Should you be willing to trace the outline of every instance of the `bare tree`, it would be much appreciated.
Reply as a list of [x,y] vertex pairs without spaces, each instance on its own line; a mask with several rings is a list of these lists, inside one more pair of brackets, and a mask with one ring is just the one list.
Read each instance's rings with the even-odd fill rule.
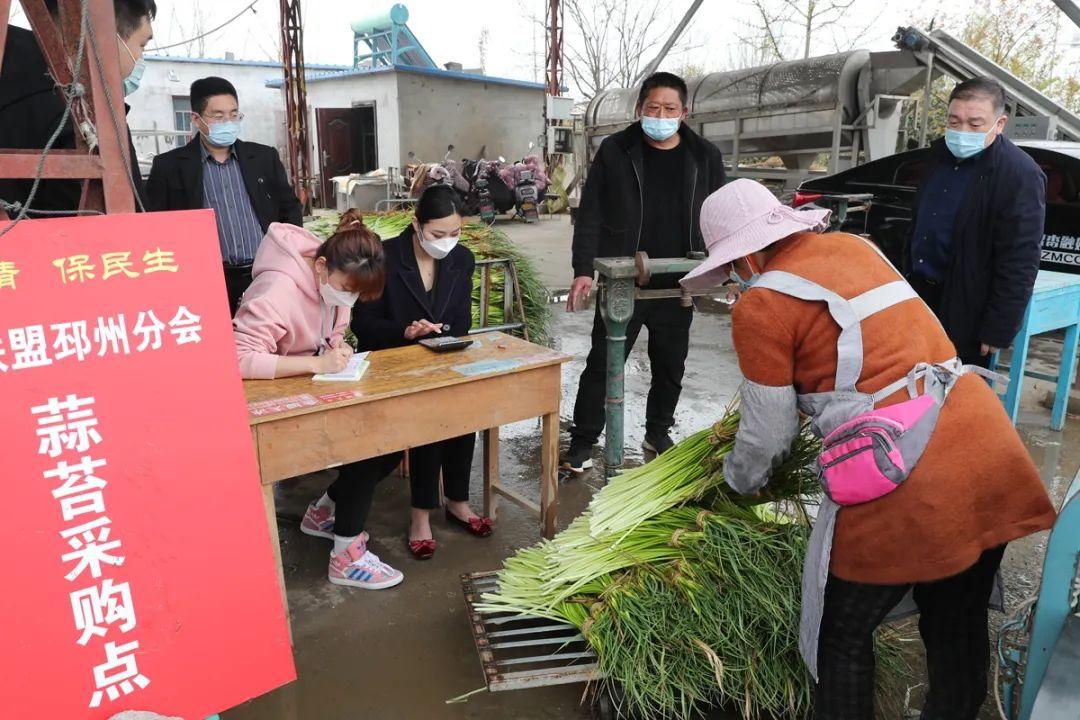
[[567,0],[564,6],[569,30],[564,43],[564,67],[574,83],[584,96],[591,98],[611,85],[619,66],[612,61],[609,45],[612,34],[612,22],[616,4],[614,0]]
[[539,12],[541,0],[518,0],[519,13],[527,21],[531,37],[531,49],[520,49],[525,43],[518,43],[510,52],[527,60],[527,67],[531,68],[532,75],[534,82],[540,82],[540,69],[544,62],[544,56],[538,38],[543,36],[546,31],[544,15]]
[[490,35],[489,28],[485,26],[481,30],[478,41],[478,48],[481,73],[486,75],[486,67],[487,51]]
[[803,37],[803,58],[809,58],[811,50],[811,41],[815,31],[821,31],[836,25],[842,21],[846,14],[858,0],[781,0],[801,28]]
[[200,0],[193,0],[190,6],[187,17],[190,19],[186,22],[181,20],[177,15],[175,5],[171,10],[171,26],[175,27],[180,38],[195,38],[191,41],[179,46],[188,57],[205,57],[206,38],[203,36],[208,28],[207,16],[201,6]]
[[255,45],[266,60],[275,61],[280,61],[282,55],[281,50],[280,33],[277,34],[269,33],[259,30],[248,29],[245,36],[245,42],[244,46],[245,52],[249,42]]
[[[629,87],[673,31],[679,18],[670,12],[670,5],[659,0],[562,0],[566,19],[564,51],[564,66],[569,77],[583,97],[590,98],[612,86]],[[685,53],[693,44],[684,39],[672,49],[672,55]]]
[[875,23],[885,9],[882,3],[877,5],[877,15],[860,27],[855,27],[856,7],[872,7],[863,0],[752,0],[751,5],[755,21],[750,24],[753,34],[739,39],[753,47],[765,47],[771,57],[764,60],[787,60],[795,57],[810,58],[815,43],[821,36],[828,35],[835,52],[846,51]]
[[754,34],[739,37],[742,44],[747,45],[756,50],[753,54],[756,59],[760,59],[760,64],[774,60],[786,60],[784,25],[786,21],[782,10],[777,10],[775,3],[770,0],[753,0],[753,6],[757,22],[748,25]]

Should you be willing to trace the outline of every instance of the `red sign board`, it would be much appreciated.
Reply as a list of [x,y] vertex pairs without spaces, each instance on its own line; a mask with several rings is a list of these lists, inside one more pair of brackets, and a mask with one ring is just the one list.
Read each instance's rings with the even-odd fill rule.
[[0,528],[7,578],[0,600],[0,712],[2,716],[101,720],[132,708],[195,720],[229,708],[296,678],[234,346],[213,214],[206,211],[27,221],[0,239],[0,426],[3,432],[3,483],[8,511]]

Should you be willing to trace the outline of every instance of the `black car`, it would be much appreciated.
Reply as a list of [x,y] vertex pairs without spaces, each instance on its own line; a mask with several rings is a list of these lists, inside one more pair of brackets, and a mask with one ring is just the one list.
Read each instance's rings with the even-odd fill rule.
[[[832,208],[840,229],[850,232],[864,234],[874,240],[898,267],[902,267],[916,189],[923,175],[929,150],[922,148],[893,155],[829,176],[805,181],[800,185],[793,202],[795,207],[811,203]],[[1047,176],[1046,201],[1047,205],[1041,269],[1080,274],[1080,143],[1059,141],[1016,141],[1017,145],[1033,157]]]

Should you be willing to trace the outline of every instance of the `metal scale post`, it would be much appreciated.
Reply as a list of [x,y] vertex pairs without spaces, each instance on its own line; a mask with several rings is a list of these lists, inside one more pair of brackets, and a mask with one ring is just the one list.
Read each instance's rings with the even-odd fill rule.
[[626,329],[633,314],[636,301],[666,298],[681,298],[685,308],[693,305],[693,297],[712,293],[712,290],[692,293],[681,289],[659,290],[644,290],[654,275],[677,275],[681,277],[700,265],[705,258],[704,253],[694,252],[683,258],[650,259],[643,251],[633,257],[597,258],[594,262],[598,277],[600,311],[607,330],[606,411],[605,442],[605,478],[612,477],[622,467],[624,454],[624,377]]

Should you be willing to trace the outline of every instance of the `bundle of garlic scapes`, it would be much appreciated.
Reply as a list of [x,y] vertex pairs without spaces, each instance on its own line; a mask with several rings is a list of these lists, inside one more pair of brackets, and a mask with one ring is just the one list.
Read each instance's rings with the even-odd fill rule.
[[[804,504],[814,502],[820,491],[812,465],[821,445],[804,427],[784,462],[775,470],[766,492],[755,498],[740,497],[723,481],[722,462],[733,446],[740,416],[733,408],[713,427],[696,433],[651,462],[618,475],[595,495],[586,511],[554,538],[524,549],[506,561],[496,592],[485,594],[481,611],[542,616],[576,625],[596,653],[610,690],[632,717],[687,718],[709,706],[730,705],[744,717],[806,717],[812,706],[812,682],[798,654],[801,575],[809,534]],[[886,635],[879,636],[879,666],[885,675],[901,675],[902,664],[897,645]]]

